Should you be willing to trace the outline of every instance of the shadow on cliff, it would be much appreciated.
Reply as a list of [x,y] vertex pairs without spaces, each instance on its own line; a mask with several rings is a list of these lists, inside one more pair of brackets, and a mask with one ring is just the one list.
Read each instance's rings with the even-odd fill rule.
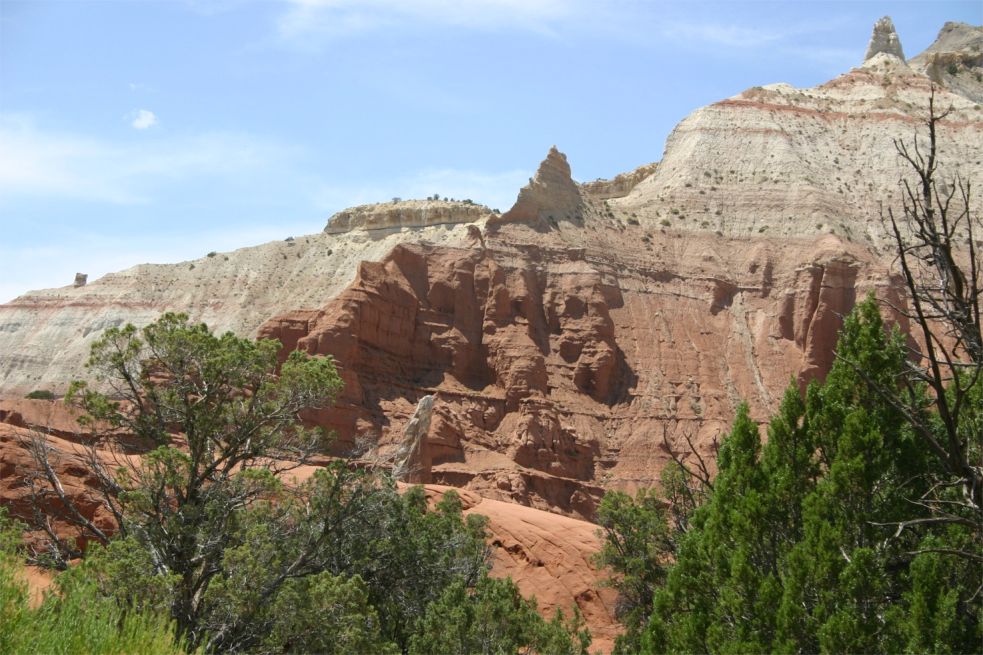
[[[286,348],[334,356],[346,385],[335,407],[307,416],[310,421],[337,431],[336,452],[354,448],[367,439],[387,445],[398,441],[415,404],[425,394],[438,394],[431,437],[437,462],[464,462],[467,443],[505,454],[520,466],[582,480],[593,479],[599,435],[581,435],[564,424],[570,403],[597,407],[598,412],[624,401],[638,380],[617,340],[610,311],[625,304],[620,288],[580,261],[577,253],[557,253],[535,248],[524,249],[518,257],[481,248],[451,248],[417,245],[395,247],[383,262],[362,262],[353,285],[320,311],[268,321],[260,335],[279,338]],[[550,264],[566,265],[577,262],[577,272],[550,273]]]

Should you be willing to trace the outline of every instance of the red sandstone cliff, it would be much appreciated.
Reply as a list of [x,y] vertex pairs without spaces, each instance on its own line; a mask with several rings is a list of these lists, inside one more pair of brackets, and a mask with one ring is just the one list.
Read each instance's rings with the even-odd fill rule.
[[756,240],[750,247],[712,235],[703,237],[625,224],[604,217],[597,205],[586,202],[578,219],[551,226],[501,223],[462,249],[419,244],[398,246],[381,263],[362,262],[353,285],[320,310],[293,312],[265,323],[259,335],[282,340],[285,348],[335,356],[347,385],[336,407],[308,418],[337,431],[339,451],[392,450],[419,397],[436,394],[428,443],[435,482],[476,490],[487,496],[590,519],[603,489],[654,485],[669,454],[663,448],[663,431],[675,447],[690,433],[703,451],[710,451],[740,401],[748,400],[756,417],[765,420],[791,379],[804,383],[827,372],[841,318],[868,290],[898,300],[898,285],[878,258],[867,249],[827,235],[818,239]]

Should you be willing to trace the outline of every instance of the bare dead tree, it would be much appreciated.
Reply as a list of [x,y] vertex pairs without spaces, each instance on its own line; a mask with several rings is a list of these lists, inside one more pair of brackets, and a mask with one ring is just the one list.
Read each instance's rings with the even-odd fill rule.
[[[690,517],[697,508],[704,504],[714,489],[710,469],[706,461],[700,454],[687,430],[681,431],[688,449],[680,451],[674,448],[669,438],[667,426],[663,425],[661,449],[668,454],[675,466],[675,471],[671,466],[664,469],[662,482],[664,496],[669,505],[670,516],[676,533],[681,534],[688,531]],[[715,437],[710,449],[716,454],[719,445]],[[687,462],[691,454],[694,461]]]
[[938,458],[946,478],[933,481],[927,493],[911,501],[924,508],[928,516],[898,525],[898,532],[924,522],[972,525],[983,540],[983,378],[983,339],[981,335],[980,301],[982,290],[977,236],[983,233],[983,217],[971,209],[971,182],[957,175],[941,176],[938,155],[938,128],[952,112],[952,108],[938,110],[934,86],[928,102],[927,135],[917,133],[908,143],[898,138],[893,142],[901,160],[907,165],[914,178],[901,179],[902,203],[899,214],[890,208],[882,216],[893,238],[899,266],[911,305],[907,308],[894,308],[911,320],[917,342],[901,385],[903,391],[878,389],[902,413],[914,431]]

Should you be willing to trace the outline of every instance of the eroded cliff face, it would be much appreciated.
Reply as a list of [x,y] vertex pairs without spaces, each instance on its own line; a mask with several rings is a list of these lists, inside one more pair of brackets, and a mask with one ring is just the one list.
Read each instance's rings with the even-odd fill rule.
[[977,26],[956,22],[946,22],[934,43],[927,49],[909,61],[909,65],[915,70],[925,75],[937,83],[978,103],[983,103],[983,26]]
[[[19,398],[38,388],[63,393],[71,380],[87,376],[84,366],[92,343],[109,328],[131,323],[140,326],[150,323],[166,311],[187,312],[193,320],[207,323],[216,333],[231,331],[242,336],[254,336],[257,327],[270,317],[296,307],[319,307],[352,283],[360,261],[380,259],[400,242],[424,240],[435,243],[463,243],[467,238],[466,224],[442,221],[436,226],[391,225],[386,229],[352,229],[334,234],[323,233],[307,235],[225,253],[212,253],[196,260],[172,264],[145,264],[105,276],[85,285],[33,291],[0,306],[0,397]],[[473,220],[470,213],[455,213],[445,219]]]
[[[609,653],[619,629],[615,615],[616,593],[600,584],[605,574],[594,567],[590,557],[601,547],[595,526],[587,522],[483,498],[477,494],[462,492],[460,496],[465,513],[478,513],[488,518],[491,576],[511,576],[525,596],[537,596],[539,609],[550,619],[559,608],[568,615],[575,606],[580,610],[591,629],[594,640],[592,647]],[[29,521],[33,512],[29,486],[24,482],[23,475],[34,467],[28,444],[36,429],[45,431],[50,461],[66,493],[82,516],[110,535],[115,527],[113,518],[98,495],[99,481],[86,464],[87,453],[79,441],[86,437],[74,414],[59,403],[20,400],[3,402],[0,411],[0,498],[13,515]],[[42,593],[52,582],[52,574],[32,568],[24,571],[33,596],[39,601]],[[65,521],[54,519],[51,525],[58,536],[78,538],[77,531]],[[434,503],[448,488],[427,484],[424,490]],[[119,464],[120,453],[98,450],[96,454],[110,464]],[[307,479],[316,469],[307,465],[292,472],[296,480]],[[41,545],[40,534],[27,533],[27,544]],[[49,509],[57,511],[62,507],[51,499]]]
[[492,210],[484,206],[468,201],[438,200],[408,200],[394,199],[391,203],[363,205],[344,210],[332,215],[323,231],[327,234],[343,234],[353,230],[362,231],[395,230],[477,222],[492,216]]
[[528,209],[536,220],[496,225],[461,248],[412,243],[398,246],[382,262],[362,262],[354,284],[320,310],[290,313],[267,322],[258,333],[309,353],[334,355],[346,384],[337,407],[308,417],[338,432],[337,451],[384,458],[399,440],[419,398],[436,395],[427,446],[434,482],[472,489],[487,496],[590,519],[603,490],[655,485],[670,453],[665,448],[683,449],[685,434],[710,458],[738,403],[747,399],[756,418],[767,419],[791,379],[803,384],[828,372],[841,319],[868,291],[898,299],[900,284],[871,250],[827,234],[813,239],[757,239],[740,242],[712,234],[687,234],[611,218],[602,202],[581,196],[582,225],[564,221],[553,227],[541,223],[537,206]]
[[[589,523],[604,490],[655,486],[671,454],[691,457],[689,442],[710,462],[739,402],[748,401],[754,419],[767,420],[790,382],[801,387],[828,372],[842,317],[869,291],[903,309],[906,303],[880,213],[898,205],[897,180],[907,172],[897,159],[893,139],[911,139],[922,124],[934,84],[936,105],[952,109],[939,128],[943,176],[983,177],[983,111],[980,107],[981,28],[947,23],[935,45],[907,63],[893,27],[883,21],[876,28],[864,64],[817,88],[798,89],[782,84],[759,87],[693,112],[670,135],[663,160],[607,180],[577,185],[565,155],[553,148],[512,208],[501,217],[478,205],[441,201],[402,201],[354,208],[333,217],[324,232],[173,265],[142,265],[84,285],[32,292],[0,308],[0,397],[19,398],[32,389],[62,390],[80,375],[90,346],[109,326],[149,323],[165,311],[183,311],[219,330],[279,339],[285,348],[335,356],[346,385],[336,407],[304,418],[337,431],[335,450],[378,464],[392,461],[420,399],[433,395],[428,424],[414,433],[411,467],[421,480],[465,489],[469,510],[491,515],[497,571],[518,575],[520,588],[565,609],[575,600],[608,645],[615,632],[611,598],[587,560],[598,544]],[[41,415],[49,405],[20,402],[0,405],[0,498],[23,514],[29,511],[21,474],[30,465],[23,438],[32,424],[50,429],[73,495],[83,495],[95,482],[71,452],[77,439],[60,414]],[[972,201],[981,206],[983,186],[975,184]],[[903,314],[888,317],[907,330]],[[101,521],[97,502],[85,508]]]

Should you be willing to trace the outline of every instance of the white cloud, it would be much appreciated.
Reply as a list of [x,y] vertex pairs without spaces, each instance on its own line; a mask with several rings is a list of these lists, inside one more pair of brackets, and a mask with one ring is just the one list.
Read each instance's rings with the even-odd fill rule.
[[474,30],[524,30],[554,35],[557,24],[576,15],[581,2],[571,0],[287,0],[288,8],[279,18],[277,24],[279,35],[288,41],[308,43],[312,40],[348,36],[384,28],[398,28],[413,24],[450,26]]
[[0,114],[0,200],[16,197],[56,197],[107,202],[113,204],[135,204],[148,202],[165,182],[191,178],[235,178],[249,172],[275,170],[296,154],[296,150],[251,135],[216,132],[171,137],[155,136],[139,143],[117,142],[39,128],[29,116]]
[[144,109],[140,109],[130,114],[133,118],[131,125],[134,129],[141,130],[145,130],[155,126],[159,123],[156,115],[152,111]]

